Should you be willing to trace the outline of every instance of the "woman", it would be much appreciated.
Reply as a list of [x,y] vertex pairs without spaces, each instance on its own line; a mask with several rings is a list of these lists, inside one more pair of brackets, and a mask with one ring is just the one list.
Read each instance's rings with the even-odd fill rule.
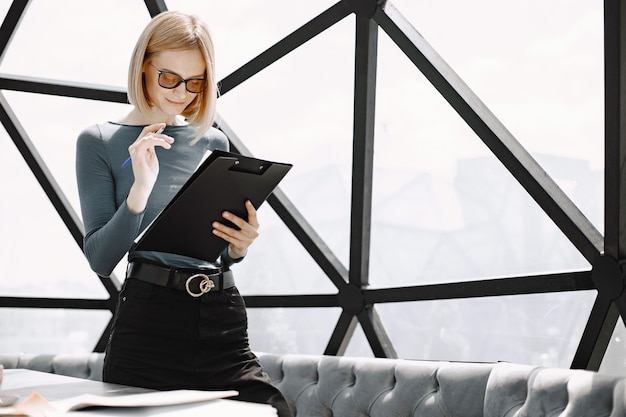
[[[228,141],[220,131],[212,127],[217,97],[212,40],[205,24],[193,16],[171,11],[158,14],[145,28],[136,45],[130,62],[128,93],[132,111],[118,120],[97,124],[83,130],[77,140],[77,179],[85,232],[84,251],[92,269],[101,276],[108,276],[127,252],[129,261],[126,278],[120,296],[106,353],[103,377],[105,381],[162,390],[178,389],[239,390],[238,399],[273,404],[281,417],[291,415],[285,400],[269,380],[248,345],[246,307],[234,283],[230,266],[242,260],[258,234],[257,213],[250,202],[246,202],[248,221],[225,211],[222,216],[238,228],[215,222],[213,232],[229,244],[215,263],[174,254],[133,250],[133,241],[167,204],[190,176],[208,150],[228,150]],[[215,287],[201,286],[190,290],[189,285],[198,273],[212,277]]]

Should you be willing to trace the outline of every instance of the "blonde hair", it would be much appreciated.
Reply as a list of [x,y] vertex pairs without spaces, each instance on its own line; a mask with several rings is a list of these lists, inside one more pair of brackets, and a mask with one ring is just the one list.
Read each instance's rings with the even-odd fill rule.
[[212,126],[214,120],[218,93],[217,81],[215,77],[214,52],[213,42],[208,28],[204,22],[196,16],[174,11],[167,11],[159,14],[152,19],[141,34],[134,49],[129,66],[128,87],[128,96],[129,102],[142,112],[149,111],[152,105],[148,96],[143,75],[144,64],[153,54],[166,51],[174,51],[189,50],[197,48],[203,56],[206,64],[207,88],[198,94],[182,113],[190,125],[196,129],[196,141]]

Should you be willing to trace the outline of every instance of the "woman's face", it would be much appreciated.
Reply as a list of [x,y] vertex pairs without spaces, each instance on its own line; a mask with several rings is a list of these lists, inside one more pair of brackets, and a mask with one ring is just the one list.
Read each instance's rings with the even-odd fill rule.
[[[188,105],[199,95],[188,90],[196,91],[202,82],[196,79],[205,79],[206,67],[203,56],[197,48],[192,50],[158,52],[144,63],[144,69],[147,93],[151,103],[153,103],[153,111],[166,118],[166,123],[172,123],[177,115],[181,114]],[[165,88],[159,85],[159,72],[161,72],[161,85],[169,81],[176,80],[177,76],[184,80],[191,80],[186,83],[182,82],[174,88]]]

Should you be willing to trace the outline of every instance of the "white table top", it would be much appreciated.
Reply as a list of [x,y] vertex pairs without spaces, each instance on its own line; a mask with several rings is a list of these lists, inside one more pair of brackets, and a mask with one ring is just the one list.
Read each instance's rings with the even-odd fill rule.
[[[107,383],[23,369],[5,369],[3,381],[0,387],[0,395],[18,396],[22,401],[35,391],[50,402],[64,400],[86,394],[108,397],[117,397],[144,393],[155,393],[150,390]],[[38,414],[42,416],[62,415],[73,416],[140,416],[177,417],[206,415],[213,417],[242,417],[246,416],[261,417],[276,417],[276,410],[268,405],[245,402],[228,399],[213,399],[215,400],[172,405],[132,407],[98,407],[64,413]]]
[[16,395],[20,397],[26,397],[36,390],[49,401],[56,401],[83,394],[106,395],[118,395],[133,394],[151,391],[146,389],[112,384],[55,374],[24,369],[5,369],[3,381],[0,390],[5,395]]

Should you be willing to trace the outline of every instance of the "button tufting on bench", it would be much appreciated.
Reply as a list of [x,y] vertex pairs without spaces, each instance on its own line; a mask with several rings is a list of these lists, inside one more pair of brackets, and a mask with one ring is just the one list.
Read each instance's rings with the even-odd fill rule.
[[[626,379],[587,371],[550,368],[504,363],[462,363],[306,355],[290,354],[281,355],[258,353],[261,363],[272,380],[285,396],[296,417],[348,416],[353,417],[413,417],[417,416],[450,417],[497,417],[518,415],[562,417],[566,416],[602,416],[619,417],[626,416]],[[80,355],[0,355],[0,363],[7,369],[20,367],[92,379],[101,379],[103,354],[93,353]]]

